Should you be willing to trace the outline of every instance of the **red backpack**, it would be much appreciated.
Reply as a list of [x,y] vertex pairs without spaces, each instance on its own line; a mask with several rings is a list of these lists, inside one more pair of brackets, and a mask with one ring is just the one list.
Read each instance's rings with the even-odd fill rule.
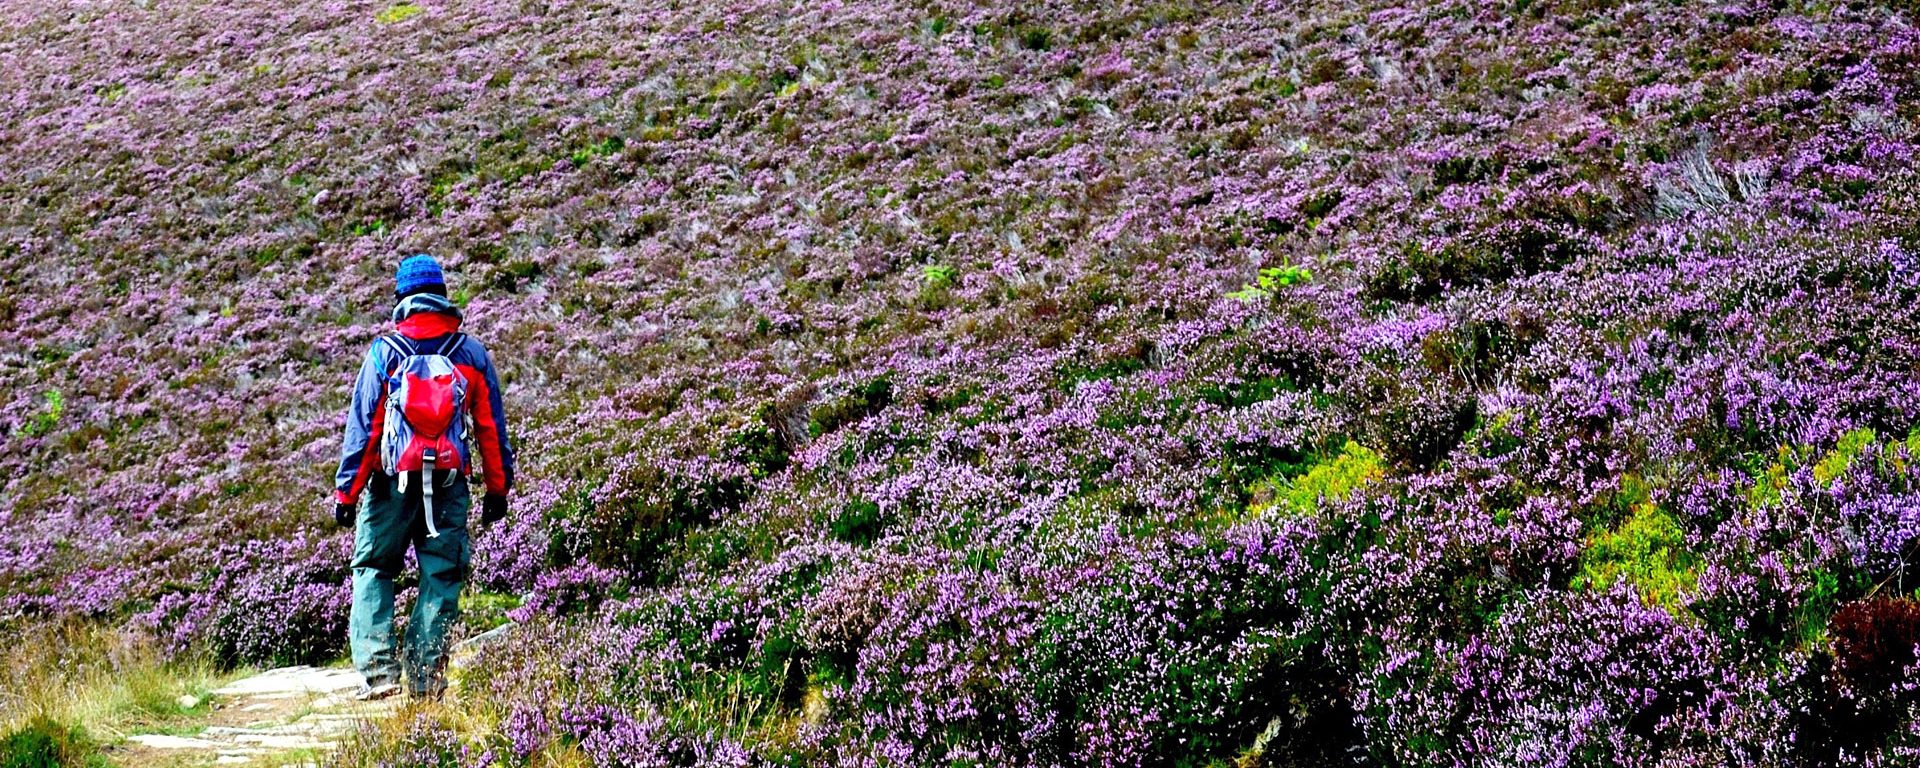
[[446,484],[458,482],[468,462],[465,420],[469,382],[448,356],[462,344],[464,336],[455,332],[430,353],[420,353],[414,341],[394,334],[380,337],[399,357],[388,375],[386,404],[381,441],[382,470],[397,478],[399,491],[406,493],[411,475],[419,473],[429,538],[439,536],[432,512],[435,469],[448,469]]

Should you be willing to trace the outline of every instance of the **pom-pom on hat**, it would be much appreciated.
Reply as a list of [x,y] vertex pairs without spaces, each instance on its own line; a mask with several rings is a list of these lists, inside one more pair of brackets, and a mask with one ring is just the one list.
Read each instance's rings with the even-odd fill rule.
[[432,256],[425,254],[417,254],[402,261],[397,271],[395,293],[396,297],[402,297],[421,292],[437,292],[445,295],[445,280],[441,266]]

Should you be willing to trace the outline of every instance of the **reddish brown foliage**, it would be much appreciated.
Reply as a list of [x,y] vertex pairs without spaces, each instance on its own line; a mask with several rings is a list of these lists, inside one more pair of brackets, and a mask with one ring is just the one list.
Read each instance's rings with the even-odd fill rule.
[[1832,618],[1829,629],[1832,640],[1835,672],[1854,696],[1875,696],[1890,693],[1916,662],[1916,645],[1920,645],[1920,601],[1902,598],[1858,601],[1843,605]]

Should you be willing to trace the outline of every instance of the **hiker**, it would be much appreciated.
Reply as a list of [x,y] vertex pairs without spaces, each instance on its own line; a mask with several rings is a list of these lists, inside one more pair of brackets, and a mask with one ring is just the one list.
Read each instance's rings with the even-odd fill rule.
[[[335,488],[335,522],[356,529],[352,559],[351,656],[365,682],[357,696],[368,701],[398,694],[403,664],[410,696],[437,697],[444,691],[445,636],[458,614],[458,603],[471,552],[466,524],[471,503],[468,481],[477,473],[485,483],[481,522],[490,526],[505,516],[514,463],[498,381],[490,356],[481,343],[459,332],[463,314],[448,298],[442,268],[430,255],[406,257],[398,268],[392,319],[396,331],[375,338],[360,368],[347,416]],[[395,581],[410,543],[420,567],[418,594],[399,659],[392,630]]]

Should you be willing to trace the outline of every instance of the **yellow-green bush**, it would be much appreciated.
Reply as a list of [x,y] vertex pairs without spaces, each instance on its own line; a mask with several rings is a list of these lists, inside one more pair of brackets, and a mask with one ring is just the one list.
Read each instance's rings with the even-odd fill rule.
[[1385,473],[1383,458],[1376,452],[1356,442],[1348,442],[1336,456],[1317,464],[1304,474],[1293,477],[1275,478],[1260,482],[1252,489],[1253,501],[1249,511],[1255,515],[1271,511],[1286,515],[1309,514],[1317,510],[1323,501],[1342,502],[1350,498],[1356,490],[1383,477]]
[[384,9],[376,14],[376,21],[382,24],[392,24],[407,20],[424,12],[422,7],[413,3],[400,3]]
[[1860,428],[1849,431],[1841,436],[1834,449],[1821,458],[1814,466],[1813,470],[1816,481],[1825,485],[1846,474],[1865,447],[1876,443],[1877,434],[1871,428]]
[[[1809,445],[1781,446],[1774,461],[1764,468],[1754,472],[1754,483],[1748,491],[1748,503],[1757,509],[1778,504],[1791,475],[1808,461],[1813,459],[1812,470],[1815,481],[1824,486],[1847,474],[1866,448],[1879,442],[1877,434],[1872,428],[1852,429],[1840,436],[1834,447],[1814,460],[1816,449]],[[1907,441],[1911,450],[1920,443],[1915,440],[1920,434],[1918,429]],[[1885,446],[1889,452],[1900,444],[1896,441]],[[1902,471],[1897,465],[1891,468],[1895,472]],[[1887,468],[1883,454],[1883,469]]]
[[1674,519],[1655,504],[1643,502],[1635,506],[1633,514],[1617,527],[1592,537],[1581,557],[1581,569],[1575,584],[1590,589],[1605,589],[1624,579],[1632,585],[1645,602],[1674,611],[1679,609],[1681,596],[1694,588],[1698,578],[1699,558],[1686,548],[1685,533]]

